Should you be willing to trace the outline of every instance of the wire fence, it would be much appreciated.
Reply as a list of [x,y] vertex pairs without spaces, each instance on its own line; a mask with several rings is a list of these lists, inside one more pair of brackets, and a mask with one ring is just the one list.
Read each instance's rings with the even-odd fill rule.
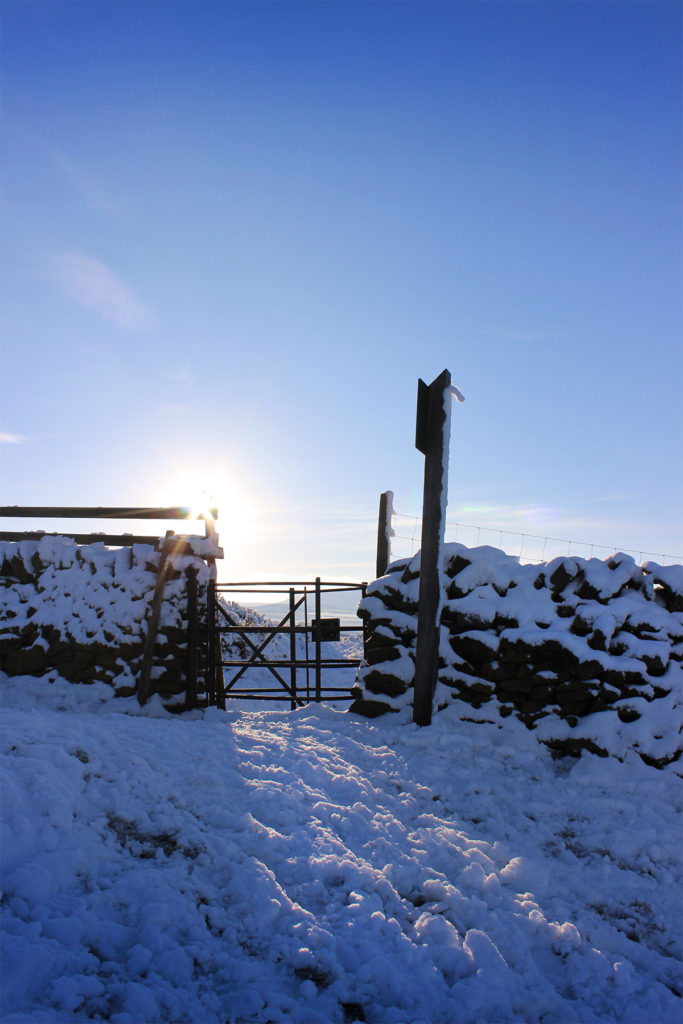
[[[596,557],[604,558],[619,552],[633,555],[639,565],[648,560],[656,561],[663,565],[683,563],[683,555],[673,555],[654,552],[519,532],[495,526],[488,527],[475,524],[461,523],[446,519],[445,538],[447,542],[458,542],[470,547],[486,544],[500,549],[526,563],[540,563],[559,556]],[[420,548],[422,518],[394,511],[392,517],[392,558],[412,556]]]

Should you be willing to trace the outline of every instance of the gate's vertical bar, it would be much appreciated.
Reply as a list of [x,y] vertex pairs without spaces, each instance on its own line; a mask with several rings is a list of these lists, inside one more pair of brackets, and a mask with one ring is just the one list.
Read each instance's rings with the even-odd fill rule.
[[215,642],[215,580],[210,578],[207,590],[207,670],[206,687],[208,704],[215,704],[216,680],[217,667],[215,663],[215,655],[216,651]]
[[223,652],[221,634],[216,624],[218,620],[216,608],[217,607],[216,588],[214,582],[214,603],[213,608],[214,612],[215,674],[215,698],[216,704],[220,709],[225,710],[226,705],[223,664]]
[[292,694],[291,705],[293,711],[297,705],[296,697],[297,689],[296,647],[295,610],[295,592],[294,588],[290,588],[289,593],[290,623],[290,660],[291,664],[290,675],[290,682]]
[[212,578],[209,582],[208,597],[208,621],[210,670],[209,674],[210,678],[209,703],[214,704],[225,710],[225,696],[223,678],[222,651],[220,634],[216,626],[216,581]]
[[315,698],[316,702],[320,702],[322,698],[321,693],[321,587],[321,582],[320,577],[317,577],[315,583],[315,620],[316,624],[315,639]]
[[191,566],[186,569],[187,589],[187,615],[188,619],[187,640],[187,670],[186,693],[186,707],[190,709],[196,707],[197,687],[197,570]]
[[304,586],[304,626],[305,630],[304,635],[305,639],[306,679],[306,703],[310,703],[310,669],[309,646],[308,615],[308,599],[307,588]]

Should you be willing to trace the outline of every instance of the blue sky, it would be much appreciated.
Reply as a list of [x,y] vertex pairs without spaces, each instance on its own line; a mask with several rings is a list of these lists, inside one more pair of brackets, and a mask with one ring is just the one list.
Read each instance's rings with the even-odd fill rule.
[[253,3],[4,2],[3,22],[1,494],[4,504],[187,503],[205,486],[221,505],[226,577],[272,573],[372,576],[378,493],[393,488],[398,510],[413,515],[420,510],[423,459],[413,448],[416,382],[448,368],[468,398],[452,415],[449,520],[510,532],[503,544],[516,552],[523,532],[664,554],[683,554],[681,369],[681,7],[669,2]]

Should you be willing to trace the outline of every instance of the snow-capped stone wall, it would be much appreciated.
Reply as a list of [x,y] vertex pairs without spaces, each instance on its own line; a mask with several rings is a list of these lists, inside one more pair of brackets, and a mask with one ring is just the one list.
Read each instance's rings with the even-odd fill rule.
[[[439,678],[435,708],[456,701],[505,716],[513,713],[557,751],[575,753],[584,748],[620,756],[626,748],[636,749],[645,762],[660,766],[680,757],[683,690],[683,566],[637,565],[631,557],[620,553],[606,560],[564,557],[539,565],[522,565],[516,558],[489,546],[469,549],[459,544],[446,544]],[[358,680],[364,694],[354,709],[374,715],[412,703],[419,583],[419,554],[393,563],[385,575],[370,585],[359,610],[370,634]]]
[[[99,543],[80,545],[69,538],[46,536],[41,539],[0,543],[0,669],[10,675],[40,675],[53,670],[69,681],[83,683],[102,681],[113,685],[120,694],[132,694],[137,683],[161,554],[149,543],[114,549]],[[187,600],[186,570],[191,565],[197,572],[199,609],[205,608],[210,569],[204,558],[189,554],[170,555],[152,667],[152,689],[167,699],[186,690]]]

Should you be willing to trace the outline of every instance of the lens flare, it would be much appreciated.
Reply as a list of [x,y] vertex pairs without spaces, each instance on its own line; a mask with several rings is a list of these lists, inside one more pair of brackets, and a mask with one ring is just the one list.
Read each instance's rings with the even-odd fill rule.
[[[244,489],[229,481],[227,477],[219,473],[189,473],[179,475],[164,490],[167,500],[179,503],[190,510],[193,519],[206,519],[207,532],[214,524],[222,546],[227,546],[234,550],[242,548],[251,537],[254,514],[253,502],[246,496]],[[188,521],[188,529],[192,531],[195,527]]]

